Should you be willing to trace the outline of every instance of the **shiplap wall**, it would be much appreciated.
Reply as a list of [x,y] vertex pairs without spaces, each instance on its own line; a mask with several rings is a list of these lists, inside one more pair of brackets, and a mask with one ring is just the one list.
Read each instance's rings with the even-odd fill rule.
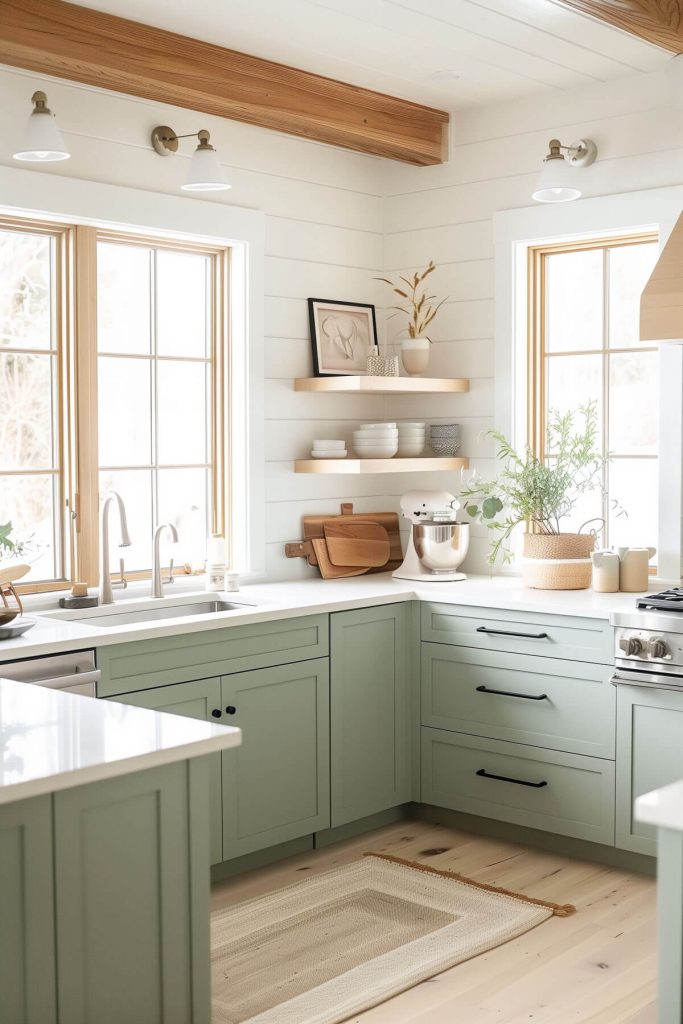
[[293,377],[312,374],[306,298],[313,296],[372,302],[379,298],[378,286],[372,279],[382,269],[383,167],[382,160],[183,110],[9,69],[0,71],[0,162],[12,165],[12,145],[30,111],[30,97],[35,88],[44,87],[72,153],[70,161],[46,169],[53,173],[177,195],[193,145],[189,138],[182,146],[183,158],[160,159],[151,149],[148,136],[156,124],[169,124],[180,134],[207,126],[233,190],[201,199],[261,209],[266,213],[265,317],[265,367],[267,539],[267,571],[274,579],[318,574],[303,561],[284,559],[284,542],[301,537],[301,514],[338,511],[341,500],[352,500],[359,510],[381,510],[387,506],[385,478],[294,476],[293,459],[308,455],[312,437],[350,436],[356,422],[384,415],[383,400],[298,394],[293,391]]
[[[463,451],[482,474],[492,471],[492,449],[482,432],[494,422],[494,289],[493,218],[496,211],[526,205],[549,138],[557,133],[564,143],[586,135],[599,143],[599,163],[584,173],[587,194],[602,195],[679,183],[683,177],[683,113],[671,107],[664,75],[660,73],[468,111],[454,116],[451,159],[434,168],[413,168],[170,107],[8,69],[0,71],[0,163],[11,164],[11,144],[28,112],[31,91],[45,86],[73,154],[59,173],[176,195],[184,170],[180,158],[162,160],[149,148],[149,131],[158,123],[167,123],[180,133],[207,126],[234,188],[211,201],[258,208],[266,212],[265,385],[266,430],[267,566],[271,578],[292,578],[316,574],[301,560],[285,560],[283,542],[299,538],[303,513],[336,512],[342,500],[352,500],[359,511],[398,508],[399,494],[412,487],[459,490],[456,475],[430,474],[366,477],[293,475],[293,459],[306,456],[312,437],[347,437],[359,420],[387,418],[457,420],[463,427]],[[311,373],[306,298],[311,295],[384,304],[387,291],[371,279],[381,271],[402,272],[422,266],[432,257],[440,266],[433,279],[436,292],[450,296],[434,326],[431,374],[471,377],[471,392],[462,396],[382,398],[297,394],[292,379]],[[485,571],[486,542],[482,528],[475,525],[466,570]],[[388,344],[396,343],[397,321],[385,324]]]
[[[433,258],[440,266],[433,276],[434,291],[450,298],[434,323],[432,369],[438,375],[471,377],[471,390],[468,396],[430,399],[429,412],[433,418],[453,415],[463,426],[463,449],[482,476],[494,472],[492,444],[481,433],[494,422],[494,218],[496,211],[530,206],[531,191],[550,137],[558,136],[564,144],[587,136],[599,145],[598,163],[581,173],[586,195],[601,196],[677,184],[683,180],[683,111],[673,105],[666,77],[660,72],[594,87],[460,112],[453,118],[450,162],[435,167],[419,169],[393,163],[385,164],[385,269],[395,272],[409,271]],[[487,543],[483,527],[473,525],[470,554],[464,567],[471,572],[486,570]],[[402,413],[419,414],[415,399],[403,400]]]

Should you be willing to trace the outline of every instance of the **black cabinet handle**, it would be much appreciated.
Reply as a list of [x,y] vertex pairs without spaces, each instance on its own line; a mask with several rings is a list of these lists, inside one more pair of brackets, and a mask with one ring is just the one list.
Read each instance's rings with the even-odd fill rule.
[[229,705],[227,706],[226,706],[225,710],[228,715],[235,715],[237,710],[235,706]]
[[219,718],[223,715],[220,709],[214,709],[210,712],[214,718]]
[[495,780],[524,786],[534,788],[542,788],[548,785],[548,781],[533,782],[522,780],[512,778],[489,773],[485,769],[481,769],[476,772],[477,776]]
[[492,635],[532,639],[540,640],[549,638],[547,632],[535,633],[528,633],[509,631],[494,629],[485,626],[481,626],[476,628],[477,633],[486,633]]
[[478,692],[495,695],[538,701],[549,699],[547,694],[533,695],[489,688],[484,685],[476,687],[476,692]]

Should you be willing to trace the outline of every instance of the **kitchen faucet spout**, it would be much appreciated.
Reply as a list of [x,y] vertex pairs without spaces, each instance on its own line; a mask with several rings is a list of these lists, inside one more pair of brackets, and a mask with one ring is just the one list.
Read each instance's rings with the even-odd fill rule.
[[101,544],[100,556],[101,560],[100,577],[100,604],[105,605],[114,603],[109,565],[109,511],[112,504],[116,503],[118,510],[120,529],[120,541],[119,546],[126,547],[132,545],[128,529],[125,506],[121,497],[116,491],[111,490],[105,493],[102,501],[101,518]]
[[163,586],[161,576],[160,551],[160,544],[161,536],[166,529],[170,532],[172,541],[178,543],[178,535],[175,525],[170,523],[158,525],[154,533],[153,546],[153,574],[152,597],[157,598],[163,598]]

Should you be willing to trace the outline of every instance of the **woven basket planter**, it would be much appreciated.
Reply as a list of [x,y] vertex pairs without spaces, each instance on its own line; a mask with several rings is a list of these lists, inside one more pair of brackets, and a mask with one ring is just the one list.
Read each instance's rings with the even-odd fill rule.
[[563,590],[585,589],[591,586],[592,565],[590,556],[595,547],[595,537],[591,534],[563,534],[551,535],[526,533],[524,537],[522,568],[522,578],[525,586],[536,589]]

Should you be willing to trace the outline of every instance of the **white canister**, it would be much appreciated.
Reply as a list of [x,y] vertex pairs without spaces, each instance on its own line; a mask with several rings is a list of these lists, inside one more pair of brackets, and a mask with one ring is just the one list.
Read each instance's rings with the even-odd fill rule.
[[210,592],[222,592],[225,587],[225,576],[227,564],[227,547],[225,538],[219,535],[212,535],[207,541],[206,590]]
[[656,548],[652,547],[635,548],[623,547],[616,547],[616,552],[619,558],[619,589],[623,592],[629,592],[638,593],[647,591],[649,584],[649,561],[656,553]]
[[592,552],[592,586],[594,591],[598,593],[614,593],[619,591],[620,558],[616,552],[608,549]]

